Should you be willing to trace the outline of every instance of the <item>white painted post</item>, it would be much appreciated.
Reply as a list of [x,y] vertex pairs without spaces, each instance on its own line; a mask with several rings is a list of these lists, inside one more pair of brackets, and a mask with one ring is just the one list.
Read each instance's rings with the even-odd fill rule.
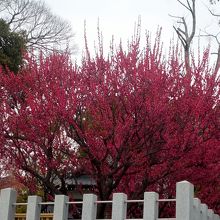
[[215,220],[219,220],[219,215],[218,214],[214,214],[214,218],[213,219]]
[[127,195],[123,193],[114,193],[113,196],[112,213],[112,220],[122,220],[126,219],[127,211],[127,204],[126,199],[127,201]]
[[26,216],[26,220],[38,220],[40,219],[41,207],[40,203],[42,200],[42,198],[38,196],[28,196],[27,212]]
[[68,207],[69,207],[67,203],[69,202],[69,197],[68,197],[64,195],[56,195],[55,198],[54,211],[53,216],[53,220],[67,220],[68,218],[68,210],[69,212]]
[[181,181],[183,182],[178,182],[176,186],[176,220],[192,220],[193,218],[193,208],[194,186],[190,183],[187,181]]
[[15,216],[15,208],[16,208],[14,204],[16,201],[17,194],[15,190],[10,188],[6,188],[8,189],[2,189],[0,195],[0,220],[14,220]]
[[193,211],[194,209],[194,220],[200,220],[200,216],[201,216],[200,212],[201,208],[200,205],[201,207],[201,202],[198,198],[194,198]]
[[97,205],[96,200],[97,202],[97,196],[93,194],[84,194],[83,197],[82,215],[82,219],[85,220],[94,220],[96,219],[97,209]]
[[144,195],[144,201],[143,216],[143,220],[156,220],[158,219],[158,215],[159,203],[158,204],[159,195],[157,193],[153,192],[145,192]]
[[208,218],[208,208],[206,204],[201,204],[201,220],[207,220]]
[[213,217],[214,213],[212,209],[208,209],[208,220],[213,220]]

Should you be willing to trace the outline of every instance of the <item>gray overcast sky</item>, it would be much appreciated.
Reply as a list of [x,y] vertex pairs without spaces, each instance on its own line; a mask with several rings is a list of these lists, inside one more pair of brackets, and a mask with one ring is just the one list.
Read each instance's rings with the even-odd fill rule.
[[[45,1],[54,13],[70,21],[75,33],[75,42],[78,46],[78,57],[80,55],[84,45],[84,40],[83,36],[84,30],[84,19],[86,22],[87,36],[90,48],[93,48],[95,39],[97,41],[97,23],[99,18],[100,28],[104,37],[104,44],[108,46],[113,34],[116,42],[116,44],[121,38],[124,43],[132,36],[134,29],[134,25],[137,20],[139,15],[141,16],[141,25],[143,35],[147,29],[154,34],[158,26],[162,26],[162,40],[167,44],[174,34],[172,26],[174,24],[174,20],[167,14],[177,15],[181,16],[186,15],[186,12],[182,6],[175,0],[45,0]],[[197,10],[198,26],[201,28],[206,28],[215,22],[209,15],[205,6],[209,0],[197,0]]]

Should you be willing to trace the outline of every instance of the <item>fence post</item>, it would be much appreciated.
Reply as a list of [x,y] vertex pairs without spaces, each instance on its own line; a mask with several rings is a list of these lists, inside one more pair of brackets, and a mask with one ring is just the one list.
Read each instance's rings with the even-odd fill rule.
[[200,220],[200,216],[201,216],[200,212],[201,208],[201,202],[198,198],[194,198],[194,205],[193,203],[194,211],[194,220]]
[[15,214],[16,205],[15,207],[14,203],[16,203],[16,200],[17,194],[15,190],[10,188],[6,188],[8,189],[3,189],[1,190],[0,199],[0,219],[3,220],[14,220]]
[[214,213],[212,209],[208,209],[208,220],[213,220],[213,217]]
[[114,193],[113,195],[112,212],[112,220],[122,220],[126,219],[127,211],[127,204],[126,199],[127,201],[127,195],[123,193]]
[[176,186],[176,220],[192,220],[193,218],[193,208],[194,186],[190,183],[187,181],[181,181],[183,182],[178,182]]
[[68,207],[69,207],[67,203],[68,201],[69,203],[69,197],[68,197],[64,195],[55,195],[55,202],[54,207],[53,220],[67,220],[68,218],[68,210],[69,212]]
[[42,200],[42,198],[38,196],[28,196],[27,212],[26,216],[26,220],[39,220],[40,218],[41,209],[41,205],[39,204]]
[[208,218],[208,214],[207,211],[208,213],[208,208],[206,204],[201,204],[201,220],[207,220]]
[[82,215],[82,219],[85,220],[94,220],[96,219],[97,209],[97,205],[96,200],[97,202],[97,196],[93,194],[84,194],[83,197]]
[[158,217],[158,211],[159,205],[158,201],[159,197],[158,193],[152,192],[145,192],[144,195],[144,201],[143,216],[143,220],[156,220]]
[[214,218],[213,219],[215,220],[219,220],[219,215],[218,214],[214,214]]

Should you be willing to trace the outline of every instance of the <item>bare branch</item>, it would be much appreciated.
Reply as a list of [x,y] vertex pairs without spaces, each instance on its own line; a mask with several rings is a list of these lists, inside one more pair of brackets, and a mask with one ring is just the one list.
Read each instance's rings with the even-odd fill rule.
[[173,27],[177,34],[180,40],[183,45],[186,45],[186,40],[185,39],[182,35],[181,31],[177,29],[177,28],[173,26]]
[[[188,10],[190,11],[190,8],[179,0],[177,0],[180,4]],[[188,2],[188,1],[187,0],[187,2]]]
[[177,19],[182,19],[182,16],[179,16],[168,14],[170,17]]
[[[193,39],[195,35],[196,25],[196,19],[195,4],[195,0],[190,0],[186,0],[186,4],[179,0],[177,0],[180,4],[190,12],[192,19],[192,28],[191,33],[189,33],[188,26],[184,17],[176,16],[171,16],[180,20],[177,21],[177,23],[183,26],[183,28],[177,27],[179,28],[174,27],[175,32],[176,30],[177,35],[181,42],[183,46],[185,55],[185,60],[186,72],[188,72],[190,65],[189,56],[190,58],[190,46]],[[191,3],[189,2],[191,1]]]
[[12,31],[17,32],[21,32],[25,34],[27,42],[27,46],[30,48],[39,49],[46,49],[51,50],[63,48],[65,49],[73,37],[71,25],[67,22],[63,20],[59,17],[53,14],[43,1],[29,0],[0,0],[0,10],[3,15],[3,19],[9,24]]
[[220,34],[220,32],[217,34],[216,35],[207,33],[205,31],[205,34],[202,34],[199,36],[204,37],[211,37],[215,39],[218,44],[220,44],[220,41],[219,41],[217,36]]
[[208,9],[211,14],[216,17],[220,17],[220,14],[216,14],[210,9]]

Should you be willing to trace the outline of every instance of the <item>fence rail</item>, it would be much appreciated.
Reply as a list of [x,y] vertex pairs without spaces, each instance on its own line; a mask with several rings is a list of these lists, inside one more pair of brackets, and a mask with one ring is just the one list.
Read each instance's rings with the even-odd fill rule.
[[[112,213],[111,220],[127,220],[127,204],[130,202],[143,202],[143,218],[137,220],[157,220],[159,211],[159,202],[169,201],[172,202],[176,202],[176,214],[175,218],[164,218],[159,220],[220,220],[219,215],[215,214],[212,210],[208,208],[206,204],[202,204],[198,198],[194,198],[194,186],[187,181],[177,182],[176,189],[176,199],[159,199],[159,195],[154,192],[144,192],[144,200],[128,200],[126,194],[122,193],[114,193],[112,201],[98,201],[96,195],[92,194],[84,194],[82,204],[82,220],[96,220],[97,210],[97,204],[102,203],[112,203]],[[42,202],[41,197],[35,196],[29,196],[27,203],[22,203],[23,205],[27,205],[27,212],[24,214],[15,214],[16,205],[21,205],[21,203],[16,203],[16,190],[8,188],[0,191],[0,220],[68,220],[69,204],[79,204],[79,202],[69,202],[69,197],[62,195],[56,195],[54,202],[49,203],[54,206],[54,210],[52,214],[48,213],[41,214],[41,205],[46,204]]]

